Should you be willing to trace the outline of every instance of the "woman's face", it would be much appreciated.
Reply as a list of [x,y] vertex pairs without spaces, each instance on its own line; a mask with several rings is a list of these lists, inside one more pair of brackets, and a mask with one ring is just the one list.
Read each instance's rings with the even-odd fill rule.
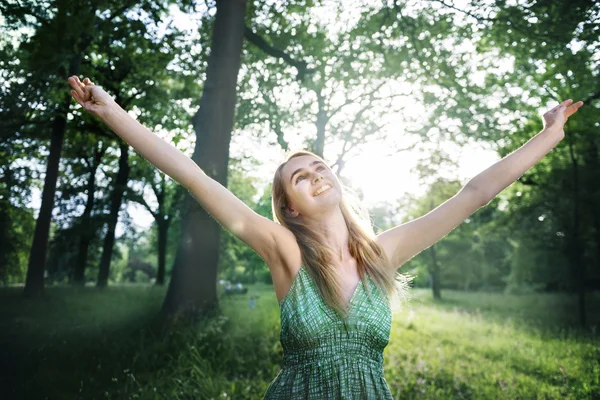
[[287,163],[282,170],[282,176],[292,214],[293,216],[302,215],[310,217],[315,217],[332,209],[338,206],[341,200],[342,193],[340,184],[336,176],[327,165],[318,159],[309,155],[292,158]]

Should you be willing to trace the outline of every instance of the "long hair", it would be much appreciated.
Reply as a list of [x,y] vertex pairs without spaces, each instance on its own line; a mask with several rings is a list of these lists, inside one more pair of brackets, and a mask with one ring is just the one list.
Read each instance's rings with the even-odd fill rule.
[[[297,151],[289,155],[284,163],[279,166],[275,173],[272,188],[272,209],[274,221],[291,230],[295,236],[301,251],[303,264],[312,278],[325,302],[341,316],[346,319],[347,314],[339,280],[339,274],[332,261],[337,257],[332,250],[324,245],[322,234],[310,228],[298,217],[292,217],[285,211],[288,206],[288,200],[283,181],[283,168],[291,159],[301,156],[312,156],[326,164],[322,158],[308,151]],[[371,294],[367,283],[367,275],[371,277],[380,291],[386,296],[388,303],[393,309],[400,305],[400,300],[407,300],[408,283],[412,279],[406,275],[393,273],[388,259],[383,249],[375,240],[375,236],[368,213],[348,188],[343,186],[344,191],[340,204],[340,208],[349,233],[348,244],[351,256],[355,258],[360,278],[370,298]]]

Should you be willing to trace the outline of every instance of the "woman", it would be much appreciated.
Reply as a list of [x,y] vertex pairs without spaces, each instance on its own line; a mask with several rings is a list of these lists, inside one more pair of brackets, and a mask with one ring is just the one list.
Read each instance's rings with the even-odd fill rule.
[[322,159],[309,152],[294,153],[276,171],[273,183],[273,221],[258,215],[217,182],[210,178],[188,157],[144,127],[118,106],[109,95],[86,78],[83,82],[75,76],[69,78],[73,96],[84,109],[103,120],[140,154],[187,189],[221,225],[253,248],[265,261],[272,275],[275,292],[281,308],[281,341],[284,351],[284,366],[267,390],[265,399],[316,399],[333,398],[356,399],[392,399],[391,393],[383,375],[383,351],[388,342],[391,325],[391,307],[397,297],[404,294],[406,282],[397,279],[396,271],[404,263],[442,238],[524,173],[564,138],[564,122],[584,104],[567,100],[544,114],[544,129],[519,149],[473,178],[454,196],[426,215],[375,236],[369,224],[359,218],[354,207],[349,203],[336,176]]

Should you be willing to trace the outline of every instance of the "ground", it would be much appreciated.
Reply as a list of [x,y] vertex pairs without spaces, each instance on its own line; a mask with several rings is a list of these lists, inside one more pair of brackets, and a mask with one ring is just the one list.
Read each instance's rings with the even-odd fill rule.
[[[106,289],[58,287],[48,288],[44,300],[22,298],[20,288],[0,288],[0,308],[1,398],[6,399],[218,399],[260,399],[269,383],[277,374],[282,355],[279,339],[279,310],[272,287],[262,284],[250,285],[247,295],[221,297],[224,316],[200,323],[196,328],[180,327],[168,333],[157,333],[147,328],[161,305],[165,289],[145,286],[119,286]],[[600,398],[600,293],[588,294],[589,325],[585,330],[577,328],[576,296],[563,294],[512,295],[443,291],[443,302],[433,302],[429,290],[417,289],[409,305],[394,314],[390,343],[385,351],[384,375],[397,399],[495,399],[502,398],[587,399]],[[258,297],[254,308],[250,308],[249,297]]]

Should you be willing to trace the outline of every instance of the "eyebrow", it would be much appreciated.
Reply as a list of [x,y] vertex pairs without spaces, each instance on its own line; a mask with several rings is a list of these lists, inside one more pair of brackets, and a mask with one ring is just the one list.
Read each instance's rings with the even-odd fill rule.
[[[299,168],[293,172],[290,178],[290,183],[291,183],[295,175],[300,172],[306,169],[303,168]],[[321,164],[325,165],[324,163],[319,160],[315,160],[308,165],[311,166],[312,166],[316,164]]]

